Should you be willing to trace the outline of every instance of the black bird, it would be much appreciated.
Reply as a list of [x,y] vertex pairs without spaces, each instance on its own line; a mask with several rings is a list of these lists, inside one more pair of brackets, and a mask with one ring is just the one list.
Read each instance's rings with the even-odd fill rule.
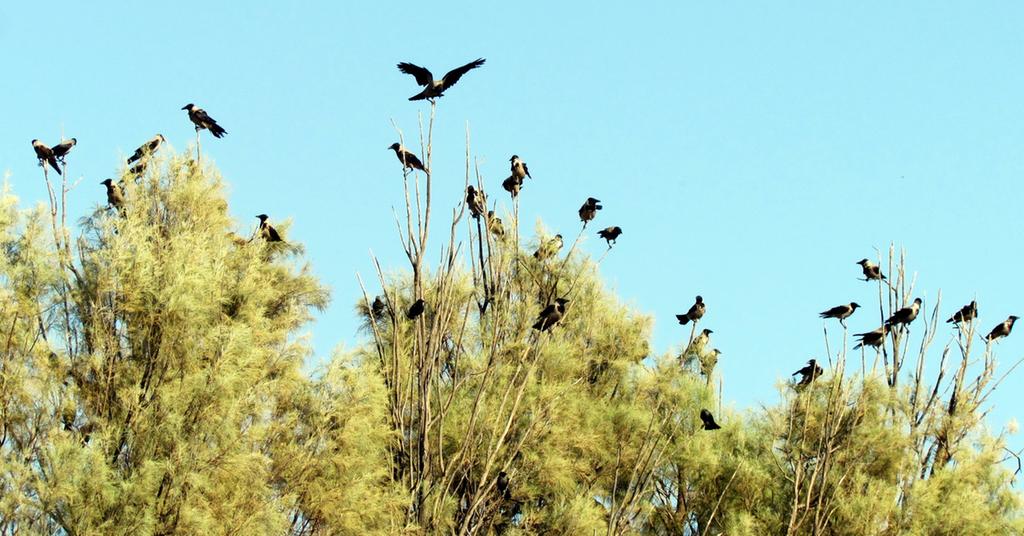
[[31,142],[41,167],[48,163],[60,176],[62,173],[52,149],[41,142],[37,139],[35,139]]
[[475,189],[474,185],[468,185],[466,191],[466,202],[473,218],[477,219],[486,212],[486,202],[484,193]]
[[155,153],[161,145],[166,141],[162,134],[157,134],[157,135],[135,150],[134,154],[128,158],[127,163],[130,164],[140,160],[146,155]]
[[970,303],[964,306],[950,317],[947,321],[947,323],[955,323],[957,324],[974,320],[977,316],[978,311],[976,301],[972,300]]
[[416,300],[410,307],[406,313],[407,319],[414,320],[422,315],[425,310],[425,302],[422,298]]
[[282,240],[277,230],[268,223],[267,224],[268,216],[265,214],[261,214],[256,217],[260,219],[260,222],[258,230],[259,236],[268,242],[281,242]]
[[1007,319],[998,325],[986,336],[986,340],[990,342],[1010,335],[1015,322],[1019,318],[1011,314]]
[[488,211],[487,216],[488,228],[490,233],[500,239],[504,237],[505,233],[502,220],[495,215],[494,211]]
[[562,298],[557,298],[554,303],[549,305],[539,314],[537,322],[532,326],[534,330],[546,331],[557,324],[562,318],[566,310],[566,305],[570,300]]
[[617,226],[613,226],[604,229],[598,232],[598,237],[605,239],[609,247],[616,243],[617,239],[623,232],[621,228]]
[[919,313],[922,302],[921,298],[916,298],[912,304],[899,310],[887,319],[885,323],[889,325],[900,324],[907,325],[915,320]]
[[502,182],[502,186],[506,191],[510,193],[512,198],[514,198],[518,195],[523,184],[522,178],[521,180],[513,176],[510,176]]
[[563,246],[563,240],[562,235],[556,234],[553,238],[543,243],[534,254],[535,258],[542,261],[557,254]]
[[871,346],[876,348],[876,349],[882,345],[889,330],[889,324],[883,324],[882,326],[870,332],[855,334],[856,337],[859,337],[859,343],[852,349],[856,350],[864,346]]
[[598,203],[601,201],[590,196],[578,211],[579,215],[582,222],[586,223],[594,219],[597,211],[602,209],[604,207]]
[[113,180],[108,178],[100,183],[106,187],[106,192],[108,205],[112,206],[119,210],[123,209],[124,199],[123,193],[119,185],[113,182]]
[[518,155],[514,155],[510,158],[511,168],[511,176],[521,181],[528,177],[532,179],[527,166]]
[[855,264],[861,265],[865,280],[884,280],[887,278],[880,271],[880,267],[869,260],[865,258]]
[[221,138],[227,133],[216,121],[208,115],[206,111],[198,107],[191,103],[181,108],[187,110],[189,118],[194,124],[197,132],[203,129],[208,129],[214,137]]
[[53,147],[52,150],[55,158],[62,163],[63,163],[66,156],[77,143],[77,138],[71,138],[71,139],[63,141]]
[[485,59],[481,58],[450,71],[440,80],[434,80],[432,73],[428,69],[409,63],[403,62],[396,65],[401,72],[414,76],[417,84],[425,88],[419,93],[409,98],[410,101],[428,99],[432,101],[437,98],[443,96],[445,91],[455,85],[462,76],[471,70],[480,67],[485,63]]
[[380,318],[384,313],[386,308],[386,304],[378,294],[375,298],[371,305],[370,309],[372,314],[374,318]]
[[396,142],[387,148],[393,150],[394,150],[399,161],[403,163],[404,168],[417,169],[421,171],[426,171],[424,166],[418,157],[414,154],[406,149]]
[[819,314],[821,318],[837,318],[844,327],[845,325],[845,319],[849,318],[854,313],[856,309],[860,307],[858,303],[852,302],[851,303],[834,307]]
[[823,374],[823,370],[821,366],[817,364],[816,359],[810,359],[804,367],[793,373],[794,376],[798,374],[802,376],[801,380],[797,384],[802,386],[810,384],[815,379]]
[[704,430],[717,430],[722,427],[716,423],[714,418],[712,414],[709,410],[705,409],[701,409],[700,413],[700,417]]
[[509,477],[505,471],[500,471],[496,483],[496,489],[504,500],[508,500],[511,499],[511,494]]
[[706,308],[702,297],[698,295],[695,299],[695,303],[691,307],[686,314],[676,315],[676,317],[681,325],[685,325],[692,321],[696,322],[698,320],[705,314]]

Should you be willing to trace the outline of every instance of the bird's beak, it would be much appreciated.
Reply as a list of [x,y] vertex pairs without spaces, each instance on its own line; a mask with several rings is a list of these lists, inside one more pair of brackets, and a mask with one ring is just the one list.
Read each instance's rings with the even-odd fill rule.
[[187,108],[187,106],[184,106],[180,109],[182,110],[186,110]]

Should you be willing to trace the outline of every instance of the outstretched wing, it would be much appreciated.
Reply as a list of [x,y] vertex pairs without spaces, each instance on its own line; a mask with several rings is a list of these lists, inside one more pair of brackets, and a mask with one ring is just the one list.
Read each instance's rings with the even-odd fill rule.
[[457,83],[460,78],[466,73],[471,70],[481,66],[485,63],[485,59],[479,57],[479,59],[452,70],[447,73],[443,78],[444,87],[449,88]]
[[427,86],[433,82],[433,75],[428,69],[409,63],[403,62],[396,65],[401,72],[414,76],[418,85],[423,86]]

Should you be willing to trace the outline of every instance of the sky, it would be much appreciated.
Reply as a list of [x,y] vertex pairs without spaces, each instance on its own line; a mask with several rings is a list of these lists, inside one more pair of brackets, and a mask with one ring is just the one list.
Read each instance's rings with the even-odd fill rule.
[[[895,244],[904,249],[929,313],[941,291],[943,319],[976,296],[984,333],[1010,314],[1024,315],[1024,295],[1019,276],[1024,127],[1023,4],[1008,2],[687,2],[675,1],[601,5],[551,2],[378,2],[256,2],[245,4],[189,1],[136,3],[130,8],[52,1],[46,14],[27,1],[0,3],[0,40],[5,108],[0,124],[0,166],[25,207],[47,198],[29,140],[79,139],[68,163],[79,185],[72,194],[72,211],[82,216],[105,199],[99,181],[114,174],[124,157],[159,131],[180,151],[195,140],[182,106],[193,101],[229,131],[224,139],[203,138],[204,160],[213,160],[228,181],[231,210],[242,232],[250,232],[258,213],[292,222],[287,239],[305,244],[313,270],[332,289],[333,303],[310,328],[318,360],[365,339],[353,310],[360,293],[356,273],[372,280],[371,249],[386,268],[405,266],[390,211],[402,203],[401,174],[394,154],[385,149],[397,139],[392,120],[412,139],[426,104],[406,101],[420,89],[394,65],[405,60],[441,73],[481,56],[488,60],[440,99],[434,142],[435,194],[443,215],[462,198],[466,128],[488,190],[499,193],[511,153],[524,157],[534,178],[521,194],[521,221],[528,232],[540,217],[548,228],[573,238],[579,230],[577,208],[590,195],[604,202],[593,228],[620,225],[625,233],[599,270],[619,298],[655,318],[653,345],[658,353],[679,347],[690,332],[673,320],[701,293],[709,307],[703,325],[714,330],[726,405],[740,410],[776,402],[778,384],[811,357],[825,358],[820,311],[848,301],[877,304],[877,287],[859,280],[857,261]],[[1023,369],[999,386],[989,424],[995,433],[1020,415]],[[997,344],[998,362],[1008,365],[1024,355],[1024,332]],[[868,331],[880,324],[877,313],[863,310],[850,320],[851,331]],[[589,233],[582,249],[597,257],[605,245]],[[942,326],[935,345],[948,343],[952,331]]]

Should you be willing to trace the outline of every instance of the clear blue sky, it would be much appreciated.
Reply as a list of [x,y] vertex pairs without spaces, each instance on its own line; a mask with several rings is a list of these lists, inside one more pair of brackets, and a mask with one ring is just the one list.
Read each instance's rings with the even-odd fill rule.
[[[575,237],[579,204],[590,195],[605,201],[595,226],[620,225],[626,232],[601,269],[606,280],[624,299],[656,317],[654,348],[665,351],[689,334],[673,320],[700,292],[709,304],[705,323],[721,351],[726,403],[741,408],[775,400],[775,384],[811,356],[823,356],[820,311],[844,302],[874,303],[876,288],[858,280],[856,261],[893,242],[905,246],[927,305],[943,290],[944,317],[977,295],[985,331],[1011,313],[1024,316],[1020,239],[1024,133],[1023,4],[1008,2],[733,3],[672,1],[612,7],[552,2],[372,3],[318,2],[288,8],[284,3],[148,2],[113,9],[86,2],[50,2],[46,13],[27,1],[0,5],[0,40],[5,106],[0,134],[0,165],[25,203],[46,199],[29,140],[58,141],[62,131],[80,141],[70,158],[72,175],[85,178],[72,199],[79,214],[104,199],[99,181],[111,175],[121,158],[159,131],[179,150],[195,138],[182,106],[194,101],[229,130],[226,139],[204,138],[204,155],[214,159],[230,183],[231,208],[245,231],[259,212],[295,220],[288,238],[305,243],[316,273],[333,288],[334,303],[313,328],[318,357],[360,340],[352,307],[358,293],[355,272],[371,277],[370,248],[390,267],[404,265],[389,211],[402,200],[396,157],[384,148],[396,140],[390,118],[412,134],[424,105],[405,100],[419,89],[394,67],[398,61],[418,62],[438,74],[477,57],[487,57],[486,66],[467,75],[440,103],[435,145],[435,174],[440,207],[455,205],[461,195],[464,129],[468,119],[486,182],[496,192],[513,152],[525,157],[535,178],[523,192],[523,221],[529,230],[540,215],[550,228]],[[1000,387],[992,426],[1001,427],[1020,410],[1023,370]],[[1008,364],[1024,353],[1024,331],[998,345],[999,361]],[[863,311],[850,321],[855,331],[875,329],[878,317]],[[604,248],[594,236],[584,247],[596,255]]]

